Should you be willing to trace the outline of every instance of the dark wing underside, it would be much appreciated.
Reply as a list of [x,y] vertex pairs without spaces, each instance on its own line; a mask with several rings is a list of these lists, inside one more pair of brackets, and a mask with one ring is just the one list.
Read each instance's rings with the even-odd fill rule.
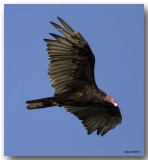
[[90,134],[96,130],[98,135],[101,133],[101,136],[105,135],[108,131],[116,127],[116,125],[121,123],[122,119],[119,108],[111,105],[104,105],[106,106],[99,105],[101,106],[93,107],[95,106],[81,107],[73,107],[65,106],[65,109],[69,112],[70,112],[76,116],[79,120],[82,120],[82,122],[88,132],[88,134]]
[[63,25],[66,29],[66,30],[62,28],[58,25],[52,22],[51,23],[55,28],[59,30],[65,37],[62,37],[58,35],[50,33],[56,40],[52,40],[46,39],[45,40],[47,43],[47,50],[49,55],[49,59],[51,63],[49,65],[48,73],[51,79],[52,83],[52,87],[56,88],[55,89],[55,95],[57,95],[74,89],[78,89],[79,88],[79,84],[92,84],[96,86],[95,80],[94,77],[94,69],[95,59],[93,54],[88,44],[85,39],[84,39],[80,33],[74,31],[66,22],[59,18],[58,17],[59,20]]

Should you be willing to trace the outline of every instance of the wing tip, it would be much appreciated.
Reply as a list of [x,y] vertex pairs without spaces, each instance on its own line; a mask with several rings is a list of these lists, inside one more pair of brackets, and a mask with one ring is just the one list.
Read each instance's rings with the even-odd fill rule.
[[57,16],[57,19],[60,20],[61,20],[61,18]]
[[57,35],[53,33],[48,33],[52,36],[55,37]]
[[89,129],[89,131],[87,131],[87,134],[90,135],[92,133]]
[[55,23],[51,21],[50,22],[53,26]]
[[50,40],[48,39],[42,39],[46,42],[48,42]]
[[102,137],[107,133],[103,133],[102,131],[101,136]]

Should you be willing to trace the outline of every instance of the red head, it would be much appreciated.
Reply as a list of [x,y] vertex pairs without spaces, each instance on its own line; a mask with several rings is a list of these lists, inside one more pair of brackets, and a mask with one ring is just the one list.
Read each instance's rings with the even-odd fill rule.
[[106,101],[112,103],[116,108],[117,104],[113,98],[109,96],[106,96]]

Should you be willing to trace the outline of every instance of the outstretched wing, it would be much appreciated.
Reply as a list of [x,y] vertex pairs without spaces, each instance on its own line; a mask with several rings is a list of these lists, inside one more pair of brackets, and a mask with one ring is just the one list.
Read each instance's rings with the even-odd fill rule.
[[58,35],[50,33],[56,40],[52,40],[46,39],[45,40],[47,43],[47,50],[49,55],[49,59],[51,63],[49,65],[49,71],[48,73],[51,79],[52,83],[52,87],[56,88],[55,89],[55,95],[63,93],[72,90],[77,89],[81,86],[85,87],[85,85],[89,83],[95,85],[96,85],[94,77],[94,69],[95,59],[93,54],[88,44],[81,34],[77,32],[76,32],[64,21],[60,18],[58,18],[59,20],[63,25],[66,29],[66,30],[61,27],[58,25],[52,22],[51,23],[54,27],[60,31],[65,37],[62,37]]
[[82,122],[85,127],[88,131],[87,133],[90,134],[96,130],[98,135],[101,133],[101,136],[105,135],[108,131],[116,127],[116,125],[120,124],[122,120],[121,114],[119,108],[117,107],[115,107],[111,104],[107,105],[101,105],[96,107],[92,106],[82,107],[73,107],[65,106],[65,109],[69,112],[70,112],[76,116],[80,120],[82,120]]

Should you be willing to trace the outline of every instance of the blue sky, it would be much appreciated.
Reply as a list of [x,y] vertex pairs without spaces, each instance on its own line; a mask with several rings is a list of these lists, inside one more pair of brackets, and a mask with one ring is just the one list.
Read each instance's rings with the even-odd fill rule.
[[[144,64],[144,5],[5,5],[5,83],[5,155],[10,156],[142,156],[144,153]],[[53,21],[59,24],[57,17],[58,16],[68,22],[73,29],[80,32],[85,38],[89,44],[96,58],[95,72],[95,76],[98,86],[114,98],[120,107],[123,119],[122,123],[102,137],[98,136],[94,133],[88,136],[85,129],[79,120],[71,114],[67,112],[62,108],[56,107],[39,110],[27,110],[25,102],[27,100],[35,99],[53,96],[54,92],[47,74],[48,62],[48,56],[46,50],[46,45],[43,39],[52,37],[47,33],[59,33],[48,21]],[[125,151],[138,151],[138,153],[125,153]]]

